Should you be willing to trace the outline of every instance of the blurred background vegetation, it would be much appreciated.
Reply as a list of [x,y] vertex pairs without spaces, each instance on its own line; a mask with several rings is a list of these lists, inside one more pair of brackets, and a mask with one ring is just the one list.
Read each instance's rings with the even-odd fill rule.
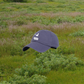
[[[16,74],[15,70],[18,68],[17,70],[21,70],[23,69],[23,74],[27,73],[26,77],[26,79],[29,75],[27,74],[30,70],[30,68],[32,72],[30,73],[34,73],[35,71],[33,71],[31,67],[33,67],[38,70],[40,68],[39,67],[38,63],[36,65],[35,61],[38,57],[38,62],[39,62],[40,59],[44,59],[44,61],[42,65],[43,67],[46,63],[44,62],[51,63],[58,63],[58,65],[45,65],[48,66],[54,67],[52,66],[58,67],[63,65],[61,64],[61,61],[65,60],[65,62],[62,62],[63,63],[65,63],[65,67],[67,66],[68,68],[66,71],[62,66],[60,69],[54,69],[48,68],[50,67],[44,68],[40,67],[41,70],[42,68],[43,73],[47,71],[49,73],[42,74],[37,71],[37,74],[43,75],[47,77],[46,82],[47,80],[47,84],[75,84],[73,83],[79,84],[83,84],[84,82],[84,64],[83,66],[84,58],[84,0],[39,0],[14,0],[0,0],[0,81],[6,81],[10,79],[10,77]],[[51,31],[55,33],[58,37],[59,41],[59,45],[58,49],[54,50],[53,49],[49,49],[48,52],[44,53],[45,54],[40,54],[36,51],[30,48],[30,49],[25,52],[22,51],[22,48],[29,43],[30,43],[33,36],[37,31],[42,30],[42,29],[46,29]],[[53,59],[54,55],[58,60],[59,61],[50,61],[46,58],[40,58],[40,56],[47,57],[47,55],[53,57],[50,59]],[[70,55],[74,60],[71,61],[72,62],[67,62],[68,58]],[[31,79],[36,78],[37,78],[38,81],[38,77],[37,75],[33,74]],[[26,69],[21,66],[27,64],[26,68],[27,72],[24,71]],[[21,80],[25,78],[22,75],[21,74]],[[15,80],[16,76],[11,79],[12,81]],[[6,82],[2,83],[0,84],[7,84],[7,82],[5,83]],[[62,57],[58,59],[57,56]],[[17,71],[19,74],[21,71]],[[42,77],[43,79],[44,80],[46,78]],[[66,65],[66,64],[67,63],[69,65]],[[78,61],[81,60],[81,62]],[[70,63],[73,62],[74,61],[74,63]],[[20,79],[18,78],[17,78],[18,80]],[[68,81],[66,79],[67,77]],[[44,83],[46,81],[42,82]],[[61,56],[63,55],[64,57]],[[67,60],[64,59],[66,58]],[[27,67],[30,66],[29,68]],[[33,66],[32,64],[33,62]],[[67,75],[68,73],[68,77]]]

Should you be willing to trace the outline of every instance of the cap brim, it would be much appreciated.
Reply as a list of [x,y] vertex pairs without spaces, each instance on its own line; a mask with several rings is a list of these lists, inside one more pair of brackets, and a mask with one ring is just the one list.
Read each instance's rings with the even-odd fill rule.
[[27,49],[32,48],[35,50],[39,52],[43,52],[47,51],[50,47],[37,42],[31,42],[30,44],[26,45],[23,49],[23,51],[26,51]]

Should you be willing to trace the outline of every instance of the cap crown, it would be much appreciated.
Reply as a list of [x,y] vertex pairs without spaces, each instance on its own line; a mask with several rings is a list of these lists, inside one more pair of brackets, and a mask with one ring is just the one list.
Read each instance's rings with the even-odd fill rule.
[[41,30],[37,32],[36,32],[33,37],[31,42],[37,42],[42,44],[53,48],[57,48],[59,45],[58,39],[56,35],[52,32],[47,30]]

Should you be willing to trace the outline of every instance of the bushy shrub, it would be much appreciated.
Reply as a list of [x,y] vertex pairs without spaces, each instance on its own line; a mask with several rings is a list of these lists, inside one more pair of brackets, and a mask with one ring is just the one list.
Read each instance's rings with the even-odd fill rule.
[[37,3],[44,3],[44,1],[42,0],[36,0]]
[[2,81],[0,84],[12,84],[6,81]]
[[74,54],[75,52],[75,51],[74,47],[71,47],[71,46],[67,48],[67,46],[62,46],[58,48],[57,51],[58,54]]
[[75,70],[77,66],[84,66],[84,64],[81,60],[77,60],[79,59],[73,55],[75,54],[68,55],[70,56],[65,56],[61,54],[57,54],[57,52],[49,50],[47,51],[46,52],[37,54],[37,56],[33,64],[30,65],[26,64],[21,67],[22,68],[18,68],[15,70],[15,74],[14,76],[10,78],[8,82],[6,81],[1,82],[1,84],[45,84],[46,82],[46,77],[42,75],[49,73],[49,71],[54,70],[64,69],[65,70]]
[[74,58],[74,54],[69,55],[71,56],[66,56],[59,54],[54,55],[56,54],[50,54],[50,52],[46,52],[41,54],[40,53],[40,57],[39,55],[37,59],[36,57],[34,64],[35,62],[35,65],[39,65],[40,64],[44,66],[46,68],[48,68],[58,70],[59,68],[71,70],[77,69],[75,68],[80,65],[84,65],[84,63],[80,60],[78,60],[75,56]]
[[0,27],[3,28],[7,28],[8,24],[8,23],[4,21],[0,21]]
[[83,22],[84,20],[84,16],[78,15],[80,16],[76,16],[74,20],[73,18],[73,22]]
[[0,84],[45,84],[46,80],[46,77],[41,75],[33,74],[35,75],[33,75],[30,77],[25,76],[27,75],[23,76],[15,75],[11,78],[10,79],[8,82],[6,81],[1,82]]
[[78,36],[84,36],[84,31],[80,31],[70,34],[70,36],[75,36],[73,37]]
[[3,1],[10,2],[27,2],[27,0],[5,0]]
[[16,74],[23,76],[24,76],[26,71],[28,74],[26,74],[30,77],[35,74],[41,74],[42,75],[48,73],[50,70],[50,68],[46,68],[42,65],[41,64],[34,66],[36,65],[32,64],[30,66],[26,64],[20,68],[18,68],[15,70]]
[[47,1],[53,2],[56,0],[49,0]]

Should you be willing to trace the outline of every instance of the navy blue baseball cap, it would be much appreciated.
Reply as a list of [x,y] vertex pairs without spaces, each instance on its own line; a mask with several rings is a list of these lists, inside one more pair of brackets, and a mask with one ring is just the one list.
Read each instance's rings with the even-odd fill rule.
[[55,49],[59,46],[59,42],[57,36],[52,32],[48,30],[41,30],[37,32],[36,32],[33,37],[30,44],[29,44],[24,47],[23,46],[23,51],[25,51],[30,48],[31,48],[39,52],[45,52],[46,51],[50,48],[54,48]]

